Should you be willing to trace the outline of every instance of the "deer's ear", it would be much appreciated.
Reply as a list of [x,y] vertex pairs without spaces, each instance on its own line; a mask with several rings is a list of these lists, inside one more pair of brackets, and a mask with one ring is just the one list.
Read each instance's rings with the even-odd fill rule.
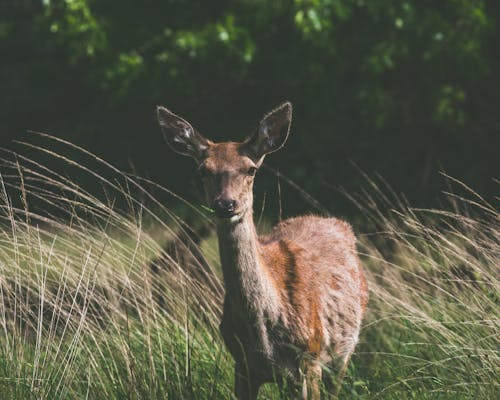
[[255,133],[246,140],[244,144],[245,149],[251,157],[258,160],[265,155],[273,152],[281,148],[285,143],[289,134],[292,117],[292,106],[290,102],[285,102],[262,118]]
[[157,116],[164,137],[170,147],[176,152],[180,154],[189,156],[194,158],[198,161],[203,158],[206,151],[210,144],[209,140],[195,130],[187,121],[173,113],[163,106],[157,106]]

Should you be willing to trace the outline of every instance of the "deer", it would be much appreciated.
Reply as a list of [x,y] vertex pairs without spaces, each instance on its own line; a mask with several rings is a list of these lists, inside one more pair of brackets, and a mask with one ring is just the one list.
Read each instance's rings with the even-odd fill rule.
[[253,218],[253,189],[254,179],[266,156],[283,147],[289,135],[292,118],[292,104],[285,102],[263,117],[254,132],[242,142],[213,142],[206,138],[184,119],[162,106],[157,106],[157,116],[164,138],[174,152],[194,158],[203,182],[208,204],[214,212],[225,292],[220,332],[224,342],[234,360],[234,394],[238,400],[256,400],[261,385],[276,381],[276,376],[283,376],[281,383],[300,399],[320,399],[323,369],[329,367],[337,374],[330,395],[337,396],[349,361],[357,343],[363,316],[368,300],[368,287],[356,249],[356,238],[350,225],[342,220],[331,217],[308,215],[286,219],[279,223],[267,234],[259,236]]

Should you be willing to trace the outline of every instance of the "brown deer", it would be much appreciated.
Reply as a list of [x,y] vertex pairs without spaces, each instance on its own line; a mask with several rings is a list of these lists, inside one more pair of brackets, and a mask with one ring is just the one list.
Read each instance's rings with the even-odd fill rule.
[[166,141],[174,151],[194,158],[204,183],[209,202],[215,212],[221,262],[225,286],[225,295],[222,321],[220,327],[222,336],[235,361],[235,393],[238,399],[256,399],[259,388],[263,383],[275,381],[277,374],[284,374],[289,386],[303,399],[319,399],[323,366],[332,365],[337,371],[337,392],[349,359],[357,343],[361,322],[368,298],[368,288],[355,248],[355,237],[349,224],[338,219],[313,216],[304,216],[286,220],[278,224],[268,235],[258,237],[253,219],[253,186],[254,178],[266,155],[280,149],[287,139],[291,123],[292,105],[286,102],[263,117],[254,134],[241,143],[231,142],[215,143],[205,138],[185,120],[163,107],[157,107],[158,119]]

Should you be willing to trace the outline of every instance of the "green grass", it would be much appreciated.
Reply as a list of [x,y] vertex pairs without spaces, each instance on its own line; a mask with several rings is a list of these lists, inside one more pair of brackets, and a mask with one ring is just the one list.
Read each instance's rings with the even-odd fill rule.
[[[64,167],[64,175],[20,155],[6,154],[0,165],[0,399],[228,399],[232,398],[232,361],[218,333],[223,290],[214,234],[196,245],[186,246],[184,232],[199,221],[210,224],[203,209],[175,200],[185,208],[178,214],[164,206],[163,197],[175,195],[150,182],[124,174],[83,150],[46,136],[47,148],[37,148],[42,156],[57,159]],[[466,199],[449,193],[449,205],[440,210],[415,210],[400,201],[392,192],[367,180],[367,190],[351,200],[360,207],[359,248],[369,279],[371,298],[361,337],[342,388],[341,399],[497,399],[500,387],[499,324],[499,215],[495,208],[456,181],[454,186],[467,192]],[[67,176],[76,171],[100,182],[106,196],[94,197]],[[210,271],[202,275],[192,248],[201,249],[208,262]],[[276,385],[267,385],[261,392],[261,398],[283,399]],[[54,145],[64,146],[64,154],[78,151],[78,164],[49,150]],[[177,251],[165,252],[166,245]],[[39,204],[39,212],[30,205]],[[151,196],[153,186],[157,197]]]

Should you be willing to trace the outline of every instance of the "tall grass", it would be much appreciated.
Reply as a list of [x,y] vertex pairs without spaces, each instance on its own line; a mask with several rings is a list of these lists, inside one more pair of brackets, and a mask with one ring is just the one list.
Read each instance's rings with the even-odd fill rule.
[[[176,195],[150,181],[125,174],[97,157],[69,143],[42,134],[42,147],[27,143],[23,144],[44,158],[51,157],[51,165],[59,163],[57,170],[19,154],[5,152],[0,164],[0,399],[42,398],[143,399],[232,399],[232,362],[218,333],[223,292],[214,235],[197,239],[193,220],[212,224],[199,208],[175,198],[184,208],[183,217],[165,206],[162,197]],[[351,200],[360,207],[360,251],[369,276],[371,299],[360,342],[341,393],[343,398],[421,399],[462,398],[496,398],[499,390],[499,216],[497,210],[468,189],[467,200],[449,193],[450,205],[440,210],[418,210],[408,207],[389,191],[368,180],[366,192]],[[100,183],[103,189],[100,196],[89,193],[78,182],[84,176]],[[263,391],[261,398],[283,398],[277,389],[270,386]]]
[[[176,215],[156,201],[138,182],[89,154],[87,162],[97,164],[102,173],[97,174],[82,162],[77,164],[50,150],[55,139],[46,137],[48,148],[36,148],[43,157],[51,157],[62,162],[64,171],[87,173],[103,185],[104,200],[87,192],[65,176],[21,155],[6,155],[2,161],[0,251],[0,323],[2,332],[0,342],[0,398],[116,398],[227,398],[231,384],[225,365],[230,363],[217,334],[222,287],[215,271],[204,271],[198,257],[191,256],[189,243],[178,241],[193,235],[183,234],[189,227]],[[179,252],[189,253],[180,260],[189,260],[191,270],[202,270],[196,275],[190,274],[175,255],[165,251],[165,242],[174,242]],[[139,197],[155,207],[155,213],[147,208]],[[68,152],[79,150],[66,143]],[[36,204],[40,212],[32,209],[30,199]]]
[[362,336],[363,342],[358,349],[358,373],[368,378],[365,387],[372,398],[464,398],[491,399],[498,398],[500,385],[499,308],[500,236],[498,211],[468,187],[450,177],[446,177],[462,194],[446,193],[447,206],[440,209],[411,209],[387,187],[383,189],[369,179],[370,188],[353,200],[365,217],[365,224],[371,227],[372,233],[361,236],[360,250],[368,271],[372,298],[369,313]]

